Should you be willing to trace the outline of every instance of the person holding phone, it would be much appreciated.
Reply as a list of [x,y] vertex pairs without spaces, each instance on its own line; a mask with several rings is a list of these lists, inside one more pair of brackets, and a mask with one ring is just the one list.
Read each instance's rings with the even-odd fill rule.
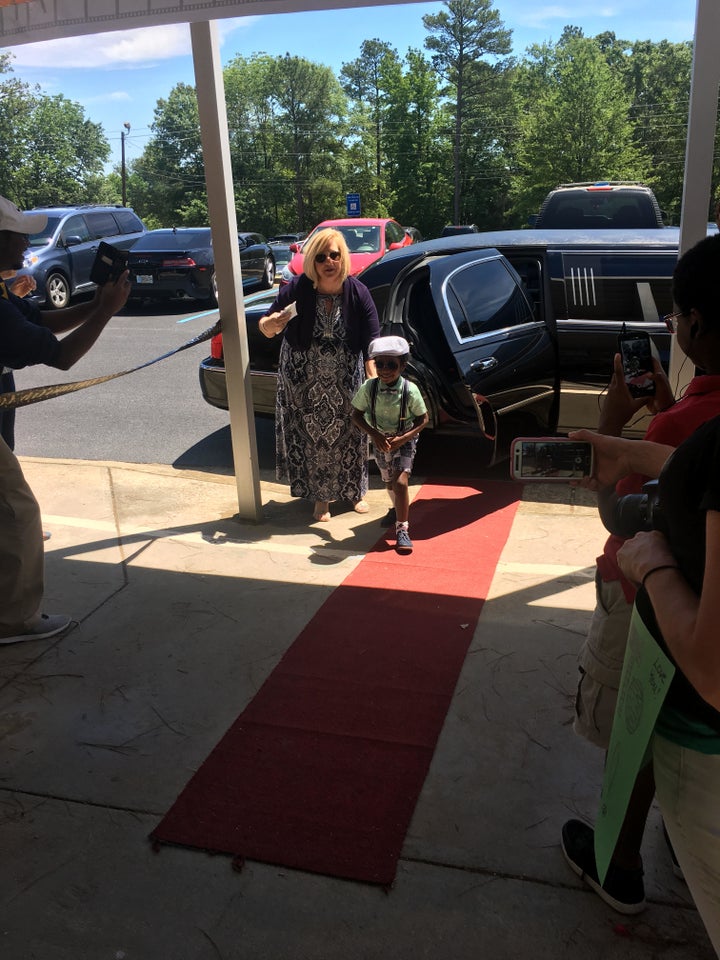
[[[72,621],[67,615],[46,615],[41,609],[44,586],[44,562],[43,539],[39,508],[14,454],[14,408],[0,408],[0,631],[0,645],[54,636],[66,629]],[[56,311],[44,311],[18,296],[0,279],[0,365],[3,375],[2,392],[14,391],[13,370],[40,363],[66,371],[90,349],[114,314],[124,306],[131,289],[126,270],[118,280],[99,287],[92,301]],[[0,276],[22,268],[29,235],[41,231],[48,221],[45,214],[23,212],[7,198],[0,197]]]
[[[620,355],[615,355],[613,375],[598,424],[599,434],[619,438],[625,424],[645,406],[655,414],[644,438],[670,449],[677,447],[703,424],[720,415],[720,317],[715,289],[720,263],[720,236],[714,235],[701,241],[680,259],[673,273],[673,296],[678,311],[665,319],[670,329],[677,332],[679,346],[704,373],[695,377],[677,403],[658,361],[654,361],[655,394],[650,398],[632,398],[626,384]],[[579,655],[579,681],[575,704],[574,730],[604,751],[608,749],[636,585],[624,573],[618,557],[626,538],[612,532],[596,565],[596,605],[588,634]],[[642,770],[635,784],[622,831],[603,888],[598,883],[594,856],[592,827],[578,820],[568,820],[562,831],[562,850],[571,866],[603,900],[625,915],[641,911],[645,905],[641,848],[647,817],[656,790],[651,764]],[[623,495],[639,493],[654,471],[632,470],[606,481],[595,478],[593,488],[597,490],[599,511],[606,526],[612,531],[617,502]]]
[[367,375],[375,375],[368,353],[369,344],[379,333],[378,314],[368,288],[349,273],[351,256],[341,232],[328,228],[317,232],[304,246],[304,273],[282,288],[267,314],[258,321],[261,333],[268,338],[281,335],[276,404],[276,461],[278,481],[289,483],[292,496],[314,501],[313,520],[324,522],[330,521],[330,502],[340,500],[352,503],[356,512],[366,514],[369,508],[364,498],[368,490],[367,438],[352,427],[352,399]]

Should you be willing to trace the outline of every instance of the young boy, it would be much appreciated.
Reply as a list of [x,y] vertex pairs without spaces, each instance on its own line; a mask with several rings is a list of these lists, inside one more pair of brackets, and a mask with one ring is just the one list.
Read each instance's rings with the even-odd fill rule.
[[373,444],[376,461],[396,513],[396,550],[402,554],[412,553],[413,545],[409,535],[409,493],[408,486],[416,449],[418,435],[428,422],[426,406],[418,387],[402,376],[409,356],[409,344],[403,337],[387,336],[374,339],[369,345],[369,358],[375,361],[377,377],[366,380],[353,398],[353,423],[370,436]]

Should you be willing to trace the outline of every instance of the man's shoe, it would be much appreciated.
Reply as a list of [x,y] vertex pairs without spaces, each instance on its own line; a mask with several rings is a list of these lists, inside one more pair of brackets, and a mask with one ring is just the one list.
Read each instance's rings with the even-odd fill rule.
[[611,907],[622,914],[631,915],[641,912],[646,907],[642,867],[632,870],[622,869],[611,862],[603,886],[599,883],[594,850],[594,830],[582,821],[572,819],[563,824],[561,845],[565,857],[572,870]]
[[72,618],[64,615],[51,615],[41,614],[33,625],[21,634],[9,637],[0,637],[0,646],[24,641],[47,639],[56,635],[67,629],[72,622]]
[[405,554],[411,553],[413,549],[413,544],[407,529],[404,527],[400,527],[396,533],[396,549],[398,553]]

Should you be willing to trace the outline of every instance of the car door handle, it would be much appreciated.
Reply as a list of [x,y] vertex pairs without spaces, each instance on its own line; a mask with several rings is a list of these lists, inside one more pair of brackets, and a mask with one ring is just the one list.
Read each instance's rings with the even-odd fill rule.
[[470,370],[481,372],[491,370],[498,366],[498,360],[494,357],[492,357],[487,359],[474,361],[470,366]]

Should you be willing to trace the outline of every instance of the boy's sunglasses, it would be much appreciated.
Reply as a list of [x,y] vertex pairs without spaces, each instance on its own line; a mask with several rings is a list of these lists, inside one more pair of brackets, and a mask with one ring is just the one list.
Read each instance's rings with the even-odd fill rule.
[[321,264],[325,262],[328,258],[333,261],[338,261],[342,255],[339,251],[335,250],[326,253],[324,252],[317,253],[314,258],[315,262]]
[[392,360],[385,360],[379,359],[375,361],[376,369],[381,370],[386,369],[391,370],[395,370],[399,369],[399,362]]

